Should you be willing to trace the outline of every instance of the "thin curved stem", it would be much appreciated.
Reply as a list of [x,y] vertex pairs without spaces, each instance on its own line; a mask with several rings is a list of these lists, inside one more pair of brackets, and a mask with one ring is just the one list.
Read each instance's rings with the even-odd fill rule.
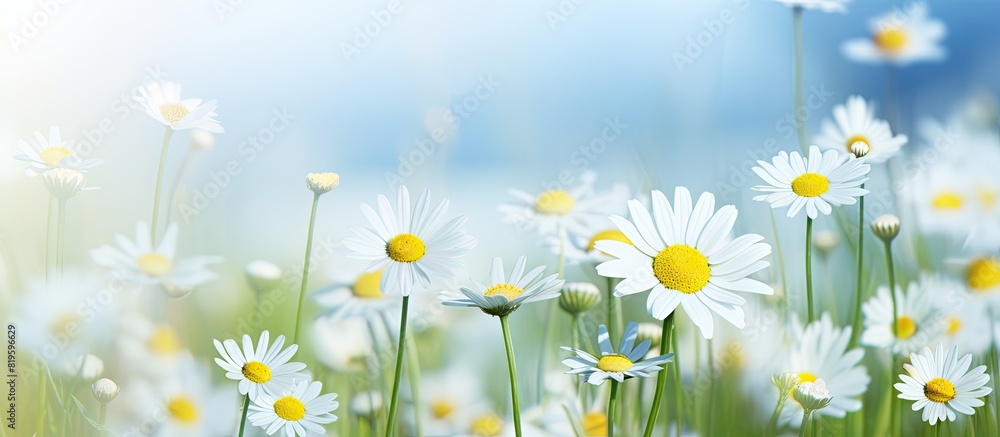
[[397,410],[398,395],[401,377],[406,338],[407,320],[409,297],[404,295],[401,312],[401,318],[394,377],[389,414],[386,424],[386,437],[391,437],[395,426]]
[[[892,329],[894,338],[898,338],[898,330],[899,326],[898,319],[899,315],[895,284],[894,265],[891,248],[891,240],[885,240],[885,249],[888,277],[888,286],[891,298],[893,310]],[[890,429],[894,435],[897,428],[897,418],[899,415],[899,404],[896,396],[892,396],[892,390],[890,385]],[[890,349],[892,367],[890,371],[890,377],[897,371],[898,363],[897,357],[895,352]]]
[[607,282],[608,317],[609,340],[613,342],[617,339],[620,339],[621,331],[620,325],[621,321],[620,313],[621,311],[619,299],[614,296],[614,289],[615,287],[614,278],[608,277]]
[[248,409],[250,400],[249,398],[249,394],[247,394],[244,401],[243,406],[238,436],[243,437],[244,436],[246,421],[248,413]]
[[804,107],[803,86],[803,41],[802,18],[802,7],[797,6],[792,8],[793,18],[793,74],[794,102],[793,115],[795,118],[799,143],[803,151],[808,150],[808,144],[805,121],[799,119],[798,114],[799,109]]
[[812,323],[815,319],[814,315],[813,296],[812,260],[812,242],[813,218],[807,218],[806,235],[805,268],[806,276],[807,308],[808,323]]
[[803,437],[807,436],[806,429],[809,424],[809,420],[811,413],[812,412],[804,412],[802,421],[800,425],[799,432],[799,437]]
[[[682,380],[679,359],[675,358],[672,363],[673,363],[674,374],[675,406],[677,419],[675,422],[676,435],[680,436],[682,429],[683,412],[682,403]],[[671,334],[670,340],[672,349],[676,355],[679,350],[679,341],[676,326],[675,326]]]
[[787,399],[787,394],[783,395],[779,393],[779,399],[773,412],[766,426],[764,435],[768,436],[775,434],[777,423],[784,404]]
[[[850,348],[856,346],[859,339],[862,325],[862,316],[861,312],[863,297],[863,269],[864,265],[863,260],[864,251],[863,249],[865,228],[864,227],[864,214],[865,196],[861,196],[859,200],[858,233],[857,260],[856,283],[856,293],[853,311],[852,332],[850,343]],[[864,189],[865,184],[863,183],[860,188]]]
[[518,392],[517,377],[515,359],[508,321],[508,315],[500,316],[500,320],[503,334],[509,371],[511,388],[512,407],[512,411],[514,422],[516,437],[522,437]]
[[607,414],[607,437],[614,437],[614,419],[616,411],[617,396],[619,385],[619,381],[611,380],[611,390]]
[[156,180],[154,190],[152,215],[150,223],[150,238],[154,245],[156,244],[157,223],[159,212],[160,196],[161,192],[163,175],[170,141],[174,130],[168,125],[166,129],[160,155]]
[[66,200],[59,200],[58,205],[56,239],[56,272],[59,284],[61,283],[63,277],[65,242]]
[[55,197],[50,195],[48,204],[46,224],[45,245],[45,253],[44,272],[47,285],[50,278],[50,267],[51,261],[50,248],[51,244],[50,242],[52,231],[53,222],[52,213],[56,205],[56,201]]
[[169,224],[172,213],[173,206],[176,200],[177,193],[184,178],[186,171],[190,164],[193,154],[193,148],[189,145],[186,151],[180,168],[168,194],[165,220]]
[[315,193],[313,198],[308,230],[303,269],[301,282],[293,341],[294,344],[298,344],[301,321],[310,268],[310,264],[313,238],[315,221],[318,203],[321,193]]
[[[652,404],[643,435],[645,437],[651,437],[659,412],[667,377],[665,369],[657,375],[657,381]],[[661,334],[662,353],[669,353],[669,340],[674,334],[674,313],[671,313],[664,319]],[[680,416],[676,421],[680,422]],[[679,403],[680,399],[675,400]]]
[[407,372],[411,390],[412,402],[415,411],[414,418],[414,430],[416,436],[422,436],[422,419],[419,413],[420,401],[420,371],[418,349],[412,337],[406,339],[406,346],[408,351],[406,355],[407,361]]

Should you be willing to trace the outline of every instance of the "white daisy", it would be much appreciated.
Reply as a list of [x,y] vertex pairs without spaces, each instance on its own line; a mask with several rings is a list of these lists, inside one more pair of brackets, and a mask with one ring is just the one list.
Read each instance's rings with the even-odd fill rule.
[[599,325],[598,342],[602,357],[598,358],[584,351],[569,347],[561,348],[574,353],[578,356],[565,358],[562,363],[572,369],[565,373],[573,375],[580,375],[582,379],[593,385],[600,385],[609,379],[621,382],[628,378],[644,378],[663,369],[660,365],[672,361],[674,353],[643,359],[652,344],[648,339],[635,346],[635,341],[638,334],[638,323],[631,322],[626,327],[620,344],[619,351],[615,351],[611,343],[606,325]]
[[[154,411],[153,416],[159,424],[154,435],[159,436],[175,436],[210,437],[234,434],[238,421],[236,405],[238,401],[231,390],[213,387],[210,381],[210,373],[206,366],[199,365],[190,354],[185,353],[177,373],[158,383],[152,395],[153,408],[144,411]],[[132,390],[129,385],[124,391]]]
[[494,257],[488,285],[484,285],[471,278],[473,289],[461,287],[460,292],[450,291],[442,291],[439,295],[443,305],[450,306],[476,307],[488,314],[496,316],[504,316],[516,310],[523,304],[557,298],[560,294],[564,280],[558,279],[556,274],[539,279],[546,267],[541,265],[524,274],[526,256],[519,256],[509,277],[505,275],[502,258]]
[[272,435],[280,429],[285,437],[305,436],[310,433],[325,434],[324,425],[336,421],[338,417],[330,413],[340,405],[335,400],[338,394],[329,394],[319,395],[322,389],[322,383],[318,381],[301,381],[275,395],[263,393],[260,398],[252,403],[249,408],[248,420],[255,426],[265,429],[268,435]]
[[319,306],[325,309],[322,314],[332,319],[341,319],[358,317],[365,319],[396,308],[399,303],[398,299],[393,299],[383,294],[380,286],[383,275],[383,271],[365,272],[352,281],[343,281],[313,293],[312,296]]
[[939,61],[944,59],[947,51],[939,45],[946,33],[946,26],[940,21],[928,18],[928,6],[921,2],[911,2],[901,9],[897,8],[873,19],[868,23],[873,35],[868,38],[853,39],[843,43],[842,50],[846,57],[857,62],[872,63],[887,63],[902,66],[921,61]]
[[149,378],[153,380],[158,380],[177,373],[185,357],[188,353],[178,330],[168,324],[157,324],[138,312],[129,312],[122,316],[121,326],[125,328],[118,341],[122,359],[125,363],[125,367],[136,369],[135,373]]
[[[559,237],[551,236],[545,240],[546,245],[554,254],[558,254],[561,244],[566,263],[570,265],[575,265],[583,263],[597,264],[612,259],[608,254],[596,249],[596,242],[604,240],[613,240],[631,244],[627,236],[615,227],[613,223],[606,218],[601,225],[574,232],[567,232],[566,241],[561,243]],[[622,200],[620,205],[626,205],[626,200]],[[625,213],[622,207],[622,211],[614,213],[616,214]]]
[[349,257],[372,262],[367,269],[370,273],[384,268],[380,284],[382,292],[391,295],[409,296],[412,291],[429,287],[431,277],[448,278],[462,264],[458,259],[475,246],[477,240],[463,231],[467,216],[460,216],[443,223],[450,202],[445,199],[432,209],[428,190],[422,193],[412,212],[409,192],[405,186],[399,186],[395,212],[384,195],[378,195],[378,211],[364,203],[360,208],[374,230],[355,227],[351,229],[355,236],[344,239],[343,244],[350,252]]
[[756,161],[761,167],[754,167],[753,171],[769,185],[754,186],[752,190],[770,193],[753,197],[753,200],[769,202],[772,208],[789,207],[787,217],[794,217],[804,207],[809,218],[815,219],[821,213],[828,216],[832,211],[831,205],[836,206],[856,203],[855,197],[866,195],[868,190],[860,188],[861,184],[867,181],[867,175],[870,170],[870,165],[864,163],[864,159],[856,159],[853,155],[830,149],[822,154],[817,146],[810,146],[808,158],[804,158],[797,152],[787,153],[783,151],[770,162]]
[[865,345],[880,348],[887,348],[896,354],[906,354],[926,345],[939,341],[946,328],[942,314],[929,294],[938,291],[932,287],[935,283],[925,276],[918,282],[912,282],[908,285],[905,294],[898,285],[895,291],[896,296],[897,316],[894,321],[892,299],[886,286],[879,287],[876,295],[863,304],[864,325],[865,329],[860,338],[860,342]]
[[957,417],[956,412],[966,415],[973,415],[976,407],[980,407],[985,404],[980,398],[992,393],[992,388],[984,386],[990,379],[984,364],[969,371],[973,355],[967,354],[958,360],[957,347],[953,346],[945,356],[944,346],[939,344],[934,352],[925,346],[922,353],[910,353],[910,363],[902,365],[909,375],[899,375],[902,382],[893,385],[900,393],[897,398],[915,401],[912,407],[913,411],[922,410],[922,420],[933,426],[939,421],[954,421]]
[[137,222],[135,240],[131,241],[121,234],[114,236],[119,248],[106,245],[91,251],[91,257],[95,263],[121,271],[123,276],[141,285],[171,283],[177,286],[188,288],[196,286],[215,278],[217,275],[206,268],[208,264],[221,262],[223,258],[216,256],[197,256],[179,260],[175,259],[178,234],[177,224],[171,224],[167,229],[159,244],[154,248],[151,238],[148,224],[144,222]]
[[623,201],[628,198],[628,188],[624,185],[619,183],[606,192],[598,192],[594,190],[595,172],[584,172],[572,187],[559,187],[546,190],[536,195],[513,189],[508,192],[518,200],[514,203],[501,205],[498,209],[505,214],[505,220],[519,227],[537,230],[539,234],[549,236],[556,234],[560,228],[569,232],[584,233],[595,226],[605,222],[608,215],[618,213]]
[[[453,366],[434,374],[422,376],[420,401],[422,405],[419,410],[423,418],[424,430],[427,435],[451,435],[456,433],[467,417],[477,411],[485,401],[480,379],[468,369],[462,366]],[[454,381],[463,381],[455,385]]]
[[221,133],[225,130],[218,121],[213,118],[217,115],[214,111],[217,105],[215,100],[204,102],[200,99],[181,99],[181,85],[171,82],[159,83],[154,81],[139,89],[141,96],[136,96],[135,100],[144,106],[148,115],[155,120],[175,130],[180,130],[196,128],[212,133]]
[[966,260],[948,260],[948,264],[958,264],[961,271],[968,294],[974,301],[983,302],[995,310],[1000,309],[1000,255],[977,255]]
[[784,4],[789,7],[807,9],[815,9],[829,13],[833,12],[842,13],[847,13],[846,4],[852,0],[773,0],[775,1]]
[[[310,338],[313,346],[312,350],[317,361],[325,367],[335,371],[348,373],[365,371],[369,357],[374,353],[371,335],[360,335],[369,330],[369,325],[361,318],[335,319],[324,317],[314,319],[310,328]],[[358,335],[344,335],[345,332],[355,333]]]
[[240,394],[249,395],[251,399],[256,399],[264,392],[275,393],[281,389],[291,386],[293,380],[305,379],[306,375],[298,372],[306,368],[305,364],[297,362],[288,362],[297,350],[298,345],[293,344],[282,350],[286,338],[280,334],[269,347],[269,331],[265,330],[261,333],[255,350],[249,334],[242,337],[243,349],[241,350],[234,339],[226,339],[223,343],[213,339],[213,343],[222,358],[215,358],[215,362],[227,372],[225,377],[239,382],[238,387]]
[[[844,417],[847,412],[859,411],[863,404],[859,398],[867,389],[870,379],[866,369],[861,363],[864,353],[862,348],[848,349],[851,335],[851,327],[838,328],[834,326],[829,314],[825,313],[819,319],[803,328],[797,317],[793,316],[792,329],[792,343],[784,371],[796,373],[799,378],[799,383],[811,383],[821,379],[825,381],[827,389],[833,398],[829,405],[817,412],[822,415],[833,417]],[[802,407],[790,396],[780,415],[779,423],[797,426],[801,423],[803,412]]]
[[881,163],[896,155],[900,149],[907,141],[907,135],[893,135],[887,121],[875,118],[874,111],[874,105],[865,101],[861,96],[854,95],[849,97],[845,104],[836,105],[833,110],[834,121],[827,119],[823,121],[821,133],[815,138],[815,144],[824,149],[831,149],[850,153],[852,145],[857,142],[861,142],[869,146],[870,151],[865,157],[868,163]]
[[102,164],[103,160],[93,159],[83,159],[75,148],[75,140],[62,141],[59,127],[51,127],[47,138],[39,131],[34,131],[34,137],[31,141],[17,140],[18,153],[12,157],[29,163],[29,167],[24,171],[26,175],[32,177],[37,176],[51,169],[60,168],[84,171]]
[[596,243],[596,248],[616,258],[598,265],[597,272],[604,277],[624,278],[615,288],[615,296],[629,295],[652,289],[647,301],[647,311],[656,319],[663,320],[680,305],[706,338],[712,338],[714,331],[713,311],[741,330],[745,324],[742,306],[746,301],[732,291],[739,291],[770,295],[774,292],[770,286],[748,277],[770,265],[762,259],[770,255],[770,248],[758,234],[746,234],[730,241],[730,236],[738,214],[735,206],[727,205],[716,211],[714,194],[703,192],[693,209],[691,195],[685,187],[676,187],[673,207],[661,191],[652,191],[652,214],[635,199],[628,202],[631,221],[617,215],[610,218],[633,244],[604,240]]

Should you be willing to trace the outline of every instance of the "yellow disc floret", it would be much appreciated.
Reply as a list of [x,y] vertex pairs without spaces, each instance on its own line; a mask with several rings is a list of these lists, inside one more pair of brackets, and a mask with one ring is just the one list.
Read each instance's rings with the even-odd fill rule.
[[914,319],[908,316],[901,316],[896,320],[895,327],[895,331],[897,339],[907,339],[913,336],[917,330],[917,325]]
[[581,423],[583,430],[584,436],[589,437],[607,437],[607,430],[608,422],[607,417],[604,413],[598,412],[590,412],[583,415],[581,419]]
[[501,295],[506,297],[509,302],[523,294],[524,290],[509,283],[501,283],[489,287],[485,290],[484,295],[487,296]]
[[561,189],[556,189],[543,192],[537,197],[535,205],[535,209],[538,213],[553,215],[563,215],[571,211],[575,205],[575,201],[571,195],[566,191]]
[[281,398],[275,401],[273,407],[274,411],[278,417],[287,421],[297,421],[301,419],[305,416],[305,405],[298,399],[290,395]]
[[503,424],[499,418],[492,414],[478,418],[471,423],[468,433],[474,436],[489,437],[501,436],[503,429]]
[[977,258],[970,262],[966,272],[967,285],[974,291],[979,292],[990,290],[1000,285],[1000,260],[993,258]]
[[138,257],[136,261],[139,269],[144,273],[153,277],[158,277],[169,273],[172,267],[172,262],[169,258],[157,253],[148,253]]
[[168,103],[160,106],[160,111],[161,115],[170,125],[175,126],[186,116],[190,113],[187,107],[179,103]]
[[945,210],[956,210],[961,209],[965,202],[963,198],[960,194],[953,192],[943,192],[934,196],[931,201],[931,204],[934,209]]
[[417,236],[410,234],[399,234],[390,239],[386,246],[386,252],[390,259],[397,262],[413,262],[418,260],[426,254],[426,247],[424,242]]
[[875,32],[873,39],[876,45],[884,52],[895,53],[901,50],[907,44],[907,33],[900,27],[887,26]]
[[271,378],[271,371],[269,367],[261,362],[257,361],[249,361],[242,368],[242,375],[252,382],[260,384],[268,382]]
[[829,188],[829,180],[826,176],[816,173],[804,173],[793,180],[791,184],[792,191],[796,194],[803,197],[817,197],[827,192]]
[[380,287],[383,271],[379,270],[379,271],[369,273],[365,273],[359,276],[351,287],[352,294],[356,297],[363,298],[379,298],[383,297]]
[[924,388],[924,394],[930,401],[941,403],[947,402],[955,397],[956,393],[954,385],[948,380],[941,378],[933,378],[928,381]]
[[626,356],[619,354],[610,354],[602,357],[599,360],[596,367],[600,370],[605,372],[618,373],[624,372],[633,367],[634,363]]
[[197,405],[189,398],[185,396],[178,396],[167,400],[166,408],[170,416],[177,421],[182,423],[189,424],[197,422],[199,415]]
[[624,233],[618,230],[605,230],[596,233],[589,241],[586,250],[589,252],[595,250],[595,245],[597,241],[608,240],[617,241],[632,245],[632,243]]
[[160,326],[155,329],[149,337],[147,341],[147,346],[151,351],[160,355],[170,355],[181,351],[181,342],[178,336],[174,330],[168,326]]
[[437,419],[443,419],[448,418],[455,409],[452,403],[451,403],[446,400],[436,400],[431,405],[431,412],[433,416]]
[[711,269],[708,263],[708,259],[695,248],[681,244],[676,244],[667,247],[658,253],[653,261],[653,269],[654,275],[664,287],[686,293],[694,293],[699,291],[707,285],[711,276]]
[[52,166],[56,166],[65,158],[71,155],[71,151],[66,148],[58,146],[53,146],[45,149],[39,154],[39,158],[47,165]]

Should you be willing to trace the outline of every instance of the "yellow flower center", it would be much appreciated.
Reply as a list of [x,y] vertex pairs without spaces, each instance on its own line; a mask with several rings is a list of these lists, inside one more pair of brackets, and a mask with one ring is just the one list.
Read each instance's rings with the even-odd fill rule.
[[147,341],[147,347],[153,352],[160,355],[171,355],[181,350],[181,342],[174,330],[167,326],[162,326],[155,329]]
[[78,314],[75,312],[66,312],[55,319],[51,326],[51,334],[57,338],[61,336],[65,336],[69,331],[78,329],[82,321]]
[[630,369],[635,364],[627,357],[620,354],[609,354],[611,355],[606,355],[600,358],[597,364],[597,368],[605,372],[617,373],[624,372]]
[[167,403],[166,408],[171,417],[177,421],[187,424],[195,423],[199,419],[199,414],[197,406],[191,399],[185,396],[179,396],[170,399]]
[[66,148],[58,146],[51,146],[42,151],[39,156],[43,163],[49,166],[56,166],[65,158],[71,154],[70,150]]
[[484,295],[488,296],[501,295],[507,298],[508,301],[513,300],[523,294],[524,290],[509,283],[501,283],[488,287],[484,293]]
[[896,337],[899,339],[907,339],[913,336],[917,330],[917,324],[910,316],[900,316],[896,321],[895,325],[896,333]]
[[249,361],[242,368],[242,374],[249,380],[255,383],[262,384],[268,382],[271,378],[271,371],[268,366],[258,361]]
[[389,240],[386,247],[386,253],[393,261],[400,262],[413,262],[418,260],[424,256],[426,252],[426,247],[423,241],[417,236],[410,234],[399,234]]
[[894,53],[899,51],[907,44],[907,34],[901,27],[886,27],[877,31],[876,31],[873,37],[875,44],[884,52]]
[[609,240],[622,242],[631,245],[632,243],[623,232],[616,230],[606,230],[595,233],[589,241],[586,249],[588,253],[594,250],[596,242],[604,240]]
[[829,188],[829,180],[823,175],[816,173],[804,173],[793,180],[791,184],[792,190],[795,194],[804,197],[817,197],[827,192]]
[[[796,386],[803,383],[810,382],[814,382],[819,378],[815,374],[808,372],[800,372],[797,374],[799,378],[799,382]],[[789,393],[789,397],[793,394],[795,387],[793,387]]]
[[963,325],[961,319],[953,316],[948,318],[948,326],[946,330],[947,334],[953,335],[960,331]]
[[160,112],[162,117],[169,123],[175,127],[185,116],[187,116],[190,112],[185,105],[178,103],[168,103],[160,106]]
[[851,148],[853,144],[857,142],[861,142],[871,147],[869,140],[865,136],[861,135],[856,135],[849,138],[846,142],[846,148],[848,152],[852,152]]
[[924,388],[924,394],[930,401],[941,403],[947,402],[954,398],[956,393],[954,385],[948,380],[941,378],[933,378],[927,382]]
[[158,253],[148,253],[138,257],[137,262],[139,269],[144,273],[152,277],[158,277],[167,274],[172,269],[172,263],[170,259]]
[[978,189],[978,194],[980,202],[986,210],[992,210],[997,203],[998,199],[1000,199],[1000,195],[996,190],[986,187],[982,187]]
[[933,197],[931,204],[934,209],[945,210],[958,210],[963,206],[964,200],[960,195],[954,192],[942,192]]
[[540,213],[554,215],[563,215],[571,211],[575,205],[575,201],[567,191],[559,189],[542,192],[538,197],[535,204],[535,210]]
[[500,436],[502,432],[503,423],[496,415],[489,415],[483,416],[473,421],[470,426],[469,433],[474,436],[491,437]]
[[604,413],[598,412],[592,412],[582,415],[581,423],[585,437],[607,437],[607,428],[608,422],[607,417]]
[[379,298],[383,297],[380,286],[383,271],[379,270],[379,271],[369,273],[365,273],[359,276],[351,287],[351,291],[355,297],[364,298]]
[[967,284],[973,291],[980,292],[992,289],[1000,285],[1000,260],[993,258],[980,258],[972,260],[967,269],[966,276]]
[[432,415],[437,419],[445,419],[451,415],[455,408],[451,403],[446,400],[440,400],[440,399],[432,403],[431,408]]
[[682,244],[675,244],[665,248],[657,254],[653,261],[653,269],[655,277],[667,288],[685,293],[694,293],[699,291],[707,285],[711,276],[711,269],[708,263],[708,259],[696,249]]
[[298,399],[292,396],[286,396],[275,401],[273,408],[277,416],[287,421],[297,421],[301,419],[305,416],[305,405]]

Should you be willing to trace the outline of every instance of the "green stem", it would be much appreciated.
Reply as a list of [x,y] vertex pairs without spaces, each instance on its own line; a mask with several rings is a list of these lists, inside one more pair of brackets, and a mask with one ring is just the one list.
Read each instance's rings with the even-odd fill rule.
[[406,357],[407,359],[407,374],[411,389],[412,403],[414,411],[414,428],[416,436],[422,436],[422,415],[419,414],[421,405],[420,400],[420,371],[418,350],[412,337],[406,339],[407,351]]
[[170,224],[171,213],[177,196],[177,192],[184,178],[184,176],[192,158],[192,147],[189,145],[186,151],[180,168],[168,194],[165,221]]
[[[864,213],[865,197],[861,196],[859,200],[858,231],[857,260],[856,283],[856,293],[853,311],[852,331],[850,343],[851,348],[855,347],[858,343],[862,326],[862,321],[863,317],[861,312],[863,299],[863,271],[864,265],[863,258],[864,252],[863,248],[865,228],[864,227]],[[865,184],[861,184],[861,188],[864,189]]]
[[787,399],[787,393],[783,394],[785,395],[779,394],[779,399],[770,419],[767,423],[764,435],[768,436],[775,435],[778,420],[784,404]]
[[614,278],[608,277],[607,282],[608,312],[608,320],[609,338],[613,345],[615,341],[621,341],[615,339],[620,339],[621,331],[619,325],[621,321],[619,299],[614,296],[614,290],[615,286],[614,282]]
[[40,377],[40,386],[42,389],[39,399],[39,409],[38,422],[36,426],[37,436],[44,436],[46,428],[46,423],[45,419],[48,408],[47,398],[48,388],[48,383],[47,379],[49,376],[47,369],[42,369]]
[[293,344],[298,344],[300,328],[309,273],[315,221],[318,203],[321,193],[314,193],[311,210],[308,231],[300,289],[294,334],[293,339]]
[[885,241],[885,249],[888,277],[888,286],[891,298],[893,310],[893,324],[892,328],[894,337],[898,338],[898,308],[896,295],[894,267],[890,241]]
[[[513,415],[516,436],[521,437],[522,435],[519,404],[517,378],[515,359],[511,337],[508,322],[508,315],[500,316],[500,320],[504,338],[506,352],[509,371],[511,387],[511,392]],[[612,420],[609,416],[609,422]]]
[[613,418],[615,417],[616,409],[617,397],[619,385],[619,381],[611,380],[611,390],[608,407],[607,434],[608,437],[614,437],[614,422]]
[[567,237],[565,228],[561,225],[559,225],[558,228],[559,245],[558,264],[558,278],[561,279],[565,277],[565,246]]
[[807,303],[807,309],[808,323],[812,323],[815,319],[814,315],[813,298],[812,264],[812,241],[813,219],[807,217],[805,263]]
[[59,200],[58,205],[56,239],[56,270],[57,277],[60,283],[62,282],[64,262],[65,230],[66,214],[65,210],[66,206],[66,200]]
[[679,360],[676,355],[679,351],[679,341],[676,326],[675,326],[670,338],[671,342],[671,346],[675,354],[673,362],[674,376],[675,413],[677,417],[675,423],[676,435],[681,436],[683,415],[682,402],[683,391],[681,373]]
[[803,418],[800,425],[799,432],[799,437],[805,437],[807,434],[806,429],[809,424],[809,418],[812,412],[803,412]]
[[99,424],[106,427],[108,407],[108,404],[104,402],[101,402],[99,408]]
[[[660,372],[657,377],[657,382],[652,405],[649,414],[643,436],[648,437],[652,436],[653,431],[659,412],[666,381],[668,377],[665,370]],[[674,311],[664,319],[661,334],[662,355],[668,353],[668,342],[671,336],[675,335],[674,328]],[[676,422],[680,423],[680,417],[678,417]],[[679,398],[675,400],[679,403]],[[676,367],[676,358],[674,361]]]
[[389,415],[386,424],[386,437],[391,437],[395,427],[397,408],[398,395],[403,363],[403,358],[405,347],[409,296],[404,296],[402,305],[400,327],[397,350],[393,387],[391,397]]
[[[578,328],[579,324],[580,317],[578,313],[573,313],[571,321],[571,344],[574,349],[581,349],[580,340],[580,333]],[[574,374],[573,378],[574,380],[579,379]]]
[[50,195],[48,204],[46,225],[45,242],[45,256],[44,269],[46,284],[50,278],[50,265],[51,261],[50,248],[51,245],[50,240],[51,238],[53,221],[52,216],[52,212],[56,205],[56,201],[55,197]]
[[250,401],[249,394],[247,394],[244,401],[243,405],[241,418],[238,435],[240,437],[244,436],[246,421],[248,413],[248,409]]
[[161,192],[163,175],[170,141],[173,131],[172,127],[167,126],[166,129],[160,155],[156,181],[154,190],[152,215],[150,225],[150,237],[153,244],[156,244],[157,223],[159,212],[160,196]]
[[799,108],[804,108],[803,85],[803,41],[802,18],[802,9],[799,5],[792,8],[793,18],[793,72],[794,102],[793,115],[796,120],[796,125],[799,143],[803,151],[807,151],[808,147],[808,143],[806,131],[805,120],[798,120],[798,114]]
[[788,304],[787,294],[789,291],[787,284],[786,274],[784,261],[780,239],[773,210],[769,208],[769,214],[772,230],[774,234],[775,251],[779,268],[783,299],[783,319],[787,320],[788,312]]

